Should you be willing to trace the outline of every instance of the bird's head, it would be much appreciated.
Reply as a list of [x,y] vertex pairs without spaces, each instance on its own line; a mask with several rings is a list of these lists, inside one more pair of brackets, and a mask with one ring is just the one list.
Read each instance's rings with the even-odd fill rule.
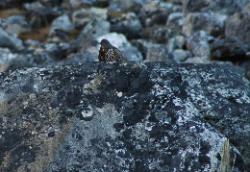
[[101,48],[104,48],[102,49],[107,50],[113,47],[110,42],[106,39],[102,39],[100,43],[101,44]]

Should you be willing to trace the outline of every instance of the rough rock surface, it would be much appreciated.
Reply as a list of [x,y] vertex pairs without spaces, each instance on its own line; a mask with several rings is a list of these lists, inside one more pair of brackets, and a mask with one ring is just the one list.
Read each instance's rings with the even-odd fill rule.
[[[114,65],[93,63],[84,65],[53,66],[45,68],[31,68],[13,71],[9,71],[0,74],[0,171],[44,171],[48,172],[79,171],[179,171],[187,172],[218,171],[229,163],[232,172],[244,172],[244,161],[249,164],[250,146],[250,96],[249,81],[245,80],[243,71],[230,65],[169,65],[158,63],[150,63],[140,67],[133,64]],[[229,138],[231,150],[225,149],[227,144],[226,138]],[[225,157],[230,155],[229,160]]]

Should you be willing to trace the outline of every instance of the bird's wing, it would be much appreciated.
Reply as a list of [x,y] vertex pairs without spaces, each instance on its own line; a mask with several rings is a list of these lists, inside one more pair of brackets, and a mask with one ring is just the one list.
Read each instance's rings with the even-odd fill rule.
[[111,50],[110,48],[106,54],[106,57],[107,61],[122,61],[124,57],[122,52],[116,48],[111,48]]

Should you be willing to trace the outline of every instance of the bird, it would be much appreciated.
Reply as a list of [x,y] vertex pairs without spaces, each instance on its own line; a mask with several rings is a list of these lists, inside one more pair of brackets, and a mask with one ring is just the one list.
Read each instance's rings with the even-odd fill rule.
[[107,39],[102,39],[100,43],[101,45],[100,50],[99,48],[99,53],[98,58],[100,62],[126,62],[126,59],[122,52],[117,48],[110,43]]

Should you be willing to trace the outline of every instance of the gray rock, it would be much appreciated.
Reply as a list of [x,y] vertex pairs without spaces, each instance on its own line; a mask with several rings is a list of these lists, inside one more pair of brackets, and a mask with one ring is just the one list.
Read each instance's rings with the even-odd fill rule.
[[185,45],[185,40],[184,36],[180,35],[178,35],[168,40],[168,43],[167,47],[169,52],[172,52],[176,49],[183,49]]
[[225,29],[225,34],[227,38],[235,38],[244,43],[249,45],[250,43],[250,21],[250,4],[249,2],[249,6],[246,7],[245,11],[238,13],[237,13],[227,19]]
[[97,62],[98,60],[98,56],[99,52],[97,46],[91,45],[87,45],[89,46],[83,47],[76,53],[70,54],[67,59],[63,60],[65,61],[60,61],[61,66],[62,65],[69,64],[74,64],[78,65],[79,64],[86,63]]
[[28,22],[24,16],[19,15],[17,16],[11,16],[7,18],[2,20],[2,21],[0,20],[2,24],[2,28],[9,33],[15,35],[19,35],[20,33],[27,32],[31,30],[31,27]]
[[[90,61],[96,60],[96,59],[98,56],[98,48],[96,48],[95,53],[92,55],[86,52],[92,52],[94,51],[89,51],[89,49],[96,44],[94,44],[97,40],[97,38],[110,32],[110,24],[108,21],[104,20],[98,20],[94,19],[88,23],[87,24],[82,30],[79,35],[70,45],[69,51],[76,52],[80,50],[81,51],[80,54],[85,56],[85,55],[81,53],[85,51],[88,55],[86,56],[88,60],[90,56],[94,58]],[[79,57],[77,56],[73,56],[73,58],[75,57]]]
[[168,18],[167,23],[167,28],[169,28],[175,35],[178,34],[182,33],[182,29],[184,22],[184,14],[181,12],[173,12],[175,13],[171,13]]
[[210,58],[211,51],[210,53],[210,47],[209,42],[211,38],[210,37],[207,33],[203,31],[200,31],[195,33],[187,39],[186,43],[186,47],[191,51],[194,56],[203,57],[208,58],[206,59]]
[[14,35],[8,33],[4,30],[1,27],[0,30],[0,47],[6,47],[16,49],[21,49],[23,48],[23,44],[21,40],[19,39]]
[[68,32],[72,31],[74,28],[74,26],[70,19],[68,15],[65,15],[61,16],[55,19],[52,24],[50,29],[50,33],[48,34],[53,35],[55,35],[58,31],[62,31],[67,33]]
[[55,60],[61,60],[66,59],[68,54],[68,50],[70,46],[70,44],[68,43],[48,43],[43,46],[43,50],[42,50],[43,52],[38,53],[41,54],[48,54],[49,57]]
[[53,65],[55,61],[50,55],[50,54],[46,52],[37,54],[30,52],[25,53],[24,51],[24,53],[20,53],[18,54],[18,58],[14,58],[13,61],[12,59],[8,67],[8,70],[20,69],[30,67],[44,67],[49,65]]
[[132,12],[137,12],[141,9],[145,2],[145,1],[149,1],[147,0],[125,0],[127,1],[121,0],[112,0],[108,9],[108,12],[110,17],[120,15],[124,13],[125,12],[129,12],[134,11]]
[[181,49],[177,49],[173,51],[172,56],[173,54],[173,60],[174,58],[175,62],[179,63],[183,62],[188,59],[188,57],[192,56],[190,55],[192,54],[188,51]]
[[24,2],[17,0],[1,0],[0,3],[0,8],[9,8],[19,5],[20,5]]
[[143,31],[143,38],[145,38],[157,43],[162,43],[162,44],[167,42],[171,34],[171,30],[164,25],[153,25],[149,27],[146,27]]
[[[231,172],[246,172],[244,161],[249,164],[250,114],[250,95],[249,82],[243,78],[243,71],[230,65],[168,65],[156,63],[148,64],[143,68],[133,65],[121,66],[117,65],[93,64],[66,66],[54,66],[43,68],[30,68],[23,70],[10,71],[0,74],[0,95],[1,100],[0,115],[0,143],[1,148],[0,157],[1,162],[0,169],[4,171],[124,171],[193,171],[218,171],[227,165]],[[93,114],[93,118],[89,120],[81,120],[82,111]],[[52,128],[56,134],[52,137],[48,137],[48,131]]]
[[157,61],[161,61],[167,63],[173,63],[173,60],[170,58],[166,45],[162,44],[159,44],[151,42],[144,40],[137,40],[132,43],[139,49],[142,54],[145,61],[152,61],[150,62]]
[[85,35],[85,40],[86,38],[87,37],[92,37],[93,40],[102,35],[106,34],[110,32],[110,23],[108,21],[104,20],[93,20],[87,24],[81,32],[80,36],[81,35]]
[[188,14],[184,21],[184,22],[182,30],[185,35],[189,36],[193,33],[197,31],[203,30],[212,35],[217,36],[222,35],[224,32],[224,24],[227,17],[226,15],[222,15],[217,13],[207,13],[201,12],[203,13],[192,13]]
[[167,21],[168,17],[171,12],[174,12],[174,8],[173,4],[160,1],[149,1],[148,3],[144,3],[143,7],[140,10],[139,14],[138,14],[141,21],[144,27],[148,27],[154,25],[165,25],[165,24]]
[[[51,6],[48,2],[43,2],[42,0],[40,1],[35,1],[30,3],[26,3],[23,5],[25,10],[26,10],[26,15],[28,18],[29,23],[32,25],[32,28],[38,28],[48,26],[48,24],[52,22],[55,18],[62,15],[65,11],[60,8],[60,6],[54,6],[56,7]],[[52,2],[51,0],[50,2]]]
[[86,9],[84,8],[79,10],[73,11],[72,18],[72,20],[76,28],[81,28],[85,26],[90,22],[94,20],[106,20],[107,18],[107,9],[92,8],[88,8]]
[[132,12],[131,12],[123,14],[121,17],[116,18],[112,18],[110,21],[111,25],[111,31],[114,32],[123,33],[128,39],[132,39],[137,38],[141,36],[142,28],[141,22],[140,21],[136,14]]

